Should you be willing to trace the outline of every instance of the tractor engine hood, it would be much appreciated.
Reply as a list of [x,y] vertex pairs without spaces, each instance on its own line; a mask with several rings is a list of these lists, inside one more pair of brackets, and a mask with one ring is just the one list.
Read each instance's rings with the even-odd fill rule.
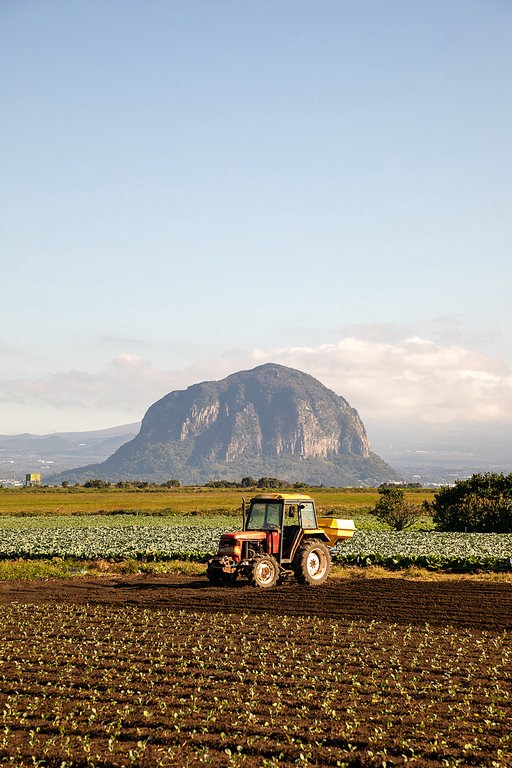
[[226,533],[221,535],[221,541],[224,539],[229,539],[233,538],[239,541],[261,541],[266,539],[267,533],[264,531],[244,531],[246,532]]

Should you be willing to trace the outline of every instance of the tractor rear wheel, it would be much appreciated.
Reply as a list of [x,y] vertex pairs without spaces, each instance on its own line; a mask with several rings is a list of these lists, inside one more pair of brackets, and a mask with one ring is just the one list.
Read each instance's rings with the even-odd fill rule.
[[271,588],[276,584],[279,578],[279,566],[277,560],[273,557],[269,555],[265,555],[256,558],[252,565],[249,580],[252,585],[261,588]]
[[300,547],[294,559],[293,565],[293,569],[296,580],[301,584],[307,584],[316,586],[324,583],[329,575],[331,567],[331,558],[330,553],[325,543],[319,540],[313,539],[303,543]]

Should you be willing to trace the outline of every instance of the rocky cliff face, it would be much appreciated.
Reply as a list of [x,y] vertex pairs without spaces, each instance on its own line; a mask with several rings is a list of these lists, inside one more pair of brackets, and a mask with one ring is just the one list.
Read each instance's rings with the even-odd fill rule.
[[308,374],[278,364],[265,364],[252,370],[239,372],[222,380],[197,384],[185,390],[172,392],[151,406],[144,417],[139,434],[101,465],[93,465],[68,474],[70,480],[80,482],[86,477],[108,477],[112,480],[138,479],[162,482],[170,478],[180,479],[184,483],[198,483],[214,479],[240,480],[243,475],[279,477],[286,480],[328,485],[345,485],[372,484],[400,478],[396,472],[371,452],[369,440],[359,415],[346,401]]
[[206,382],[191,386],[187,390],[173,392],[151,406],[143,420],[137,441],[160,443],[169,441],[194,442],[191,456],[206,460],[235,461],[245,454],[260,456],[331,457],[346,454],[369,457],[370,445],[364,426],[357,413],[344,399],[328,389],[310,375],[277,364],[266,364],[255,369],[234,374],[219,382]]

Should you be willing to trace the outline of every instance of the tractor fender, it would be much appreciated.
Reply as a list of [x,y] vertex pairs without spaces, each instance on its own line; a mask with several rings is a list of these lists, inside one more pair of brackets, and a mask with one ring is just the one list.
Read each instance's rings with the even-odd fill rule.
[[306,541],[310,539],[322,540],[329,546],[329,538],[325,532],[321,529],[303,529],[294,542],[293,547],[288,556],[292,562],[300,546]]

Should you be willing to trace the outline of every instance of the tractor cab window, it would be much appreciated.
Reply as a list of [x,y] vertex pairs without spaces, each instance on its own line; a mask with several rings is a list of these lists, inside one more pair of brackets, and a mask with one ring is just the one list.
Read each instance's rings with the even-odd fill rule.
[[297,505],[286,505],[284,512],[283,524],[285,528],[293,526],[298,526],[299,524]]
[[246,530],[280,529],[280,518],[282,506],[280,503],[258,502],[254,502],[250,508],[246,524]]
[[316,515],[313,502],[302,502],[300,505],[302,521],[302,527],[307,529],[310,528],[317,528],[317,522]]

